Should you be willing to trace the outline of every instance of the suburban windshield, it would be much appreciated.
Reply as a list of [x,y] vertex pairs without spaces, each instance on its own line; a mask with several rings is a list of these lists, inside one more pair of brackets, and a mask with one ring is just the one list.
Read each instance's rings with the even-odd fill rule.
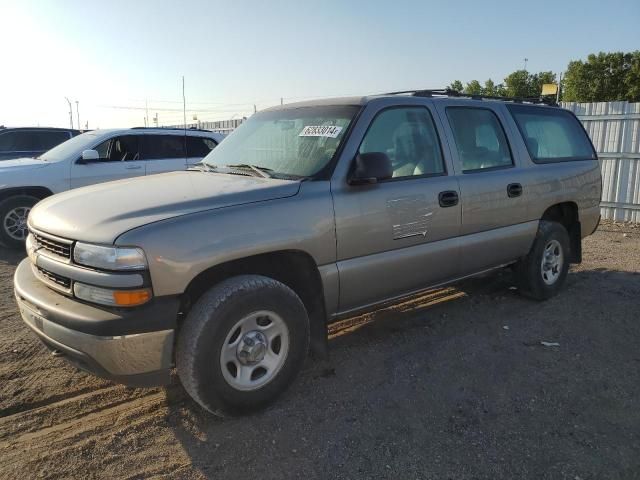
[[269,172],[270,176],[282,176],[305,177],[314,175],[329,163],[339,146],[350,123],[359,109],[357,106],[319,106],[317,107],[305,107],[263,112],[256,114],[240,126],[203,159],[203,163],[212,167],[220,167],[232,165],[252,165]]
[[100,138],[96,132],[88,132],[74,137],[64,142],[42,154],[38,158],[46,161],[55,162],[63,160],[75,155],[80,156],[83,150],[91,149],[95,143]]

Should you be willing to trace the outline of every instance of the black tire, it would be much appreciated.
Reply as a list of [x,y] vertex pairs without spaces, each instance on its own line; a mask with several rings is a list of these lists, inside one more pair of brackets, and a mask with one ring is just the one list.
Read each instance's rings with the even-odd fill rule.
[[[565,282],[569,267],[570,241],[568,233],[564,226],[556,222],[548,221],[540,221],[536,237],[529,254],[518,262],[515,267],[515,273],[520,293],[530,298],[538,300],[545,300],[557,294]],[[551,268],[547,265],[548,270],[544,271],[543,258],[546,248],[549,248],[551,253],[558,252],[562,253],[562,264],[556,268]]]
[[24,242],[26,239],[26,234],[24,239],[16,239],[8,230],[6,222],[6,218],[9,213],[16,209],[20,209],[25,208],[30,210],[40,199],[29,195],[19,195],[8,198],[0,203],[0,242],[7,247],[17,249],[24,248]]
[[[176,354],[177,371],[182,384],[191,397],[205,409],[217,415],[232,414],[262,408],[271,402],[289,386],[301,369],[309,350],[310,332],[308,316],[302,301],[289,287],[273,279],[257,275],[242,275],[225,280],[209,290],[198,300],[189,313],[178,335]],[[221,353],[227,337],[238,321],[255,312],[265,310],[275,312],[284,322],[288,331],[288,352],[280,367],[268,383],[255,390],[239,390],[226,380],[222,370],[229,367],[222,365]]]

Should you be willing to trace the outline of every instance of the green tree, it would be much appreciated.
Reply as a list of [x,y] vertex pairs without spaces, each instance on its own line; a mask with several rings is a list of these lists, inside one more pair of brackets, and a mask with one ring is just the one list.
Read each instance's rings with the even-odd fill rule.
[[508,75],[504,80],[506,91],[506,95],[510,97],[529,97],[531,92],[530,91],[529,73],[525,70],[517,70]]
[[483,89],[480,83],[476,80],[472,80],[471,82],[467,83],[465,89],[464,88],[464,93],[468,95],[480,95],[484,94]]
[[489,79],[485,81],[485,82],[483,90],[483,94],[489,96],[496,96],[496,87],[494,83],[491,79]]
[[535,74],[531,74],[525,70],[518,70],[505,77],[505,83],[506,95],[512,97],[536,98],[540,96],[542,91],[542,85],[546,83],[556,83],[556,76],[550,71],[542,72]]
[[563,100],[586,102],[626,100],[632,102],[640,101],[640,51],[626,53],[617,52],[590,54],[585,61],[579,60],[569,62],[563,81]]
[[462,82],[459,80],[455,80],[447,87],[448,89],[461,93],[464,89]]

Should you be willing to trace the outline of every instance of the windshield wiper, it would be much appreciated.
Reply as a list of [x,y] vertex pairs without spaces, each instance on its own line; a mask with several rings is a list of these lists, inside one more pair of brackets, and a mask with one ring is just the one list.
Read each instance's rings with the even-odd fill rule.
[[226,167],[245,169],[250,169],[257,173],[264,178],[273,178],[273,174],[269,172],[273,172],[273,169],[268,168],[251,164],[236,164],[232,165],[226,165]]

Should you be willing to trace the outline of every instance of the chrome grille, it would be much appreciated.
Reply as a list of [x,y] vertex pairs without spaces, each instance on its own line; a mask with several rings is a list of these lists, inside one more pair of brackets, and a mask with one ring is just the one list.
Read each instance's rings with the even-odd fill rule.
[[38,276],[46,283],[55,288],[61,289],[68,292],[71,290],[71,279],[56,274],[52,272],[46,270],[37,266],[34,266],[37,272]]
[[57,256],[66,259],[71,259],[71,250],[72,244],[70,241],[66,242],[61,239],[59,240],[41,234],[33,231],[30,231],[36,244],[36,248],[40,248]]

